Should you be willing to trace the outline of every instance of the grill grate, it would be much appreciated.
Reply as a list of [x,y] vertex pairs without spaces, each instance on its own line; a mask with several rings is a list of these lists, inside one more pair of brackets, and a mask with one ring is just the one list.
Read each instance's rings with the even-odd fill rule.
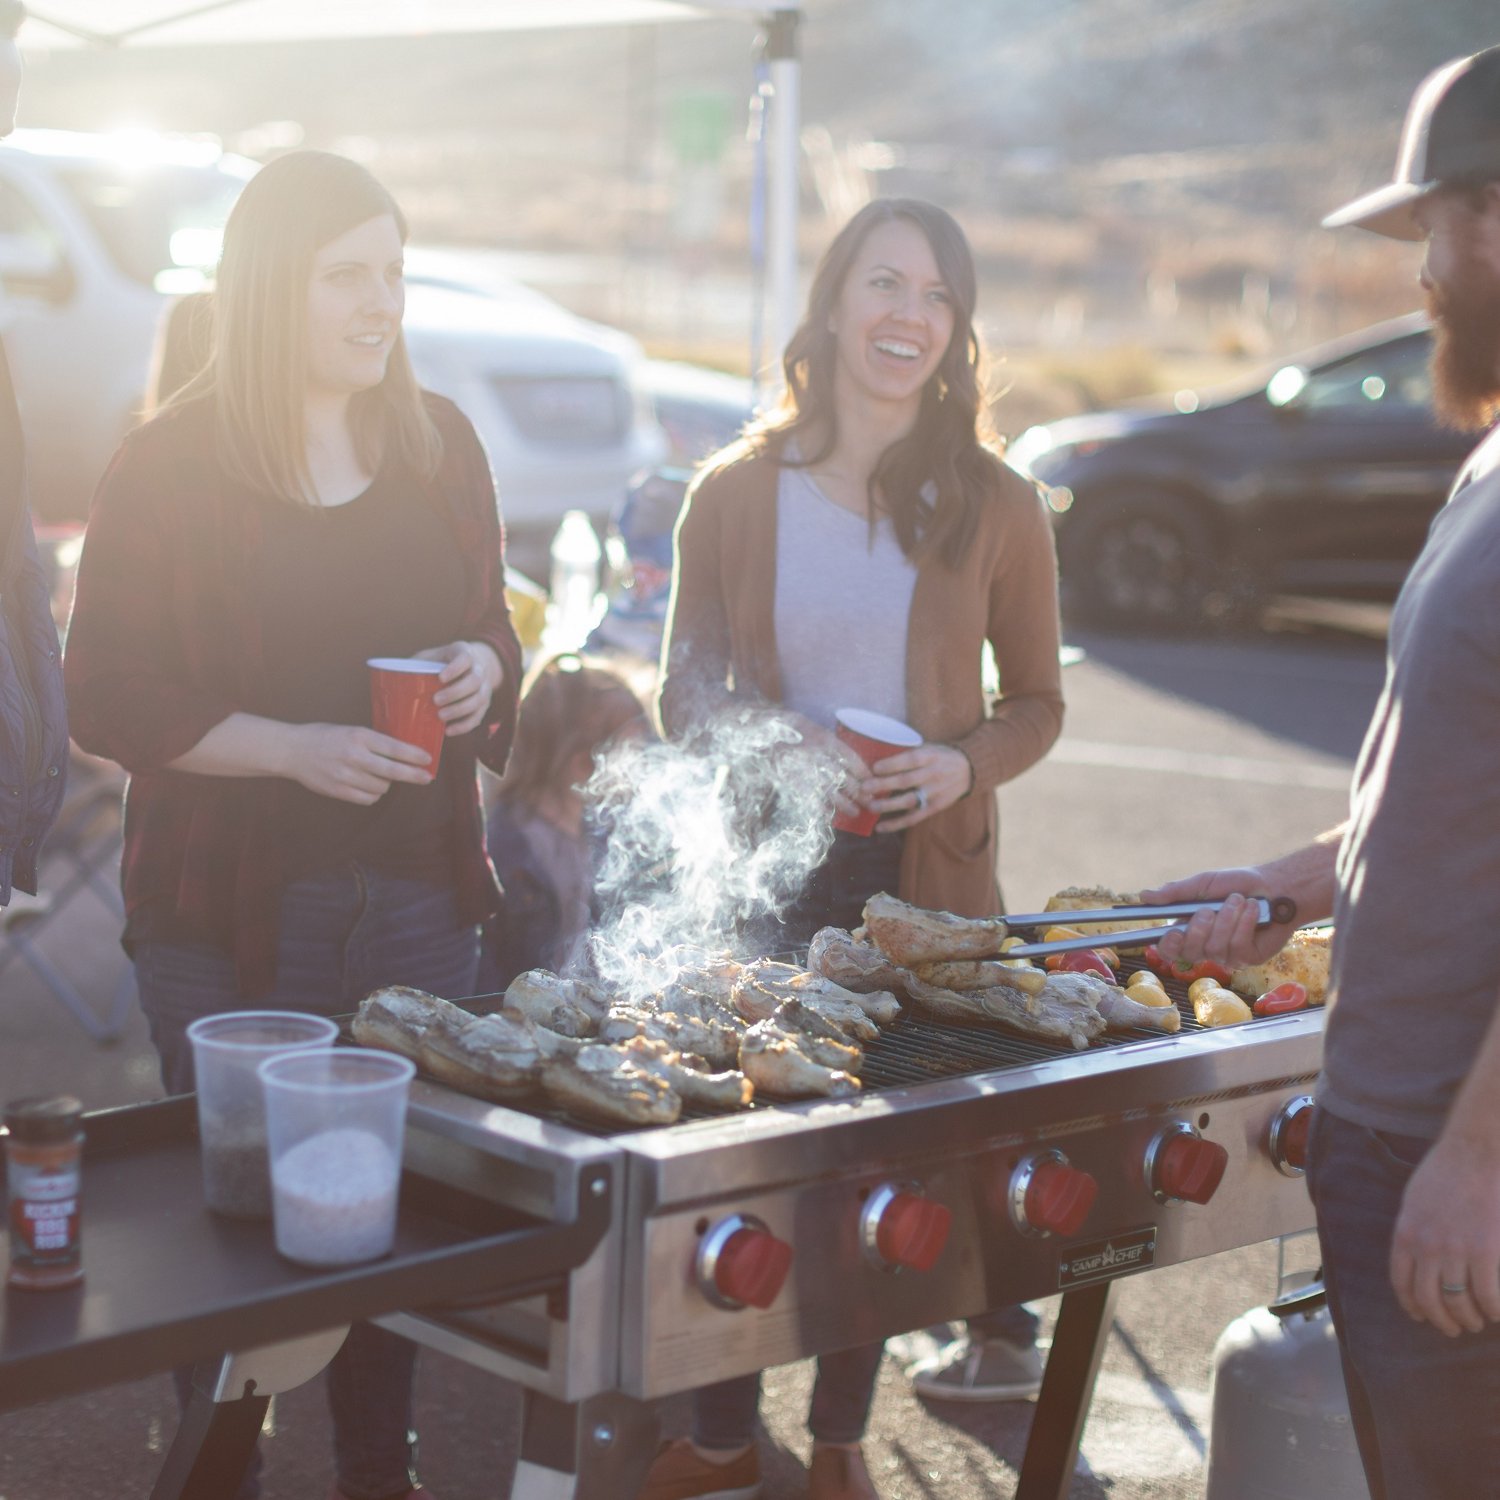
[[[863,1047],[864,1059],[858,1075],[867,1093],[906,1087],[946,1079],[1028,1065],[1063,1056],[1078,1056],[1070,1045],[995,1028],[924,1019],[908,1013]],[[599,1138],[631,1133],[630,1129],[581,1120],[566,1111],[539,1100],[515,1102],[509,1106]],[[1204,1030],[1194,1017],[1184,984],[1168,978],[1163,984],[1182,1017],[1181,1033]],[[1087,1050],[1093,1052],[1141,1041],[1162,1041],[1164,1034],[1144,1029],[1103,1036]],[[485,995],[461,1001],[465,1008],[480,1014],[499,1007],[504,995]],[[683,1108],[682,1122],[719,1118],[718,1112],[688,1105]],[[751,1111],[779,1108],[776,1102],[756,1098],[748,1107]],[[775,954],[780,959],[801,964],[806,954]]]

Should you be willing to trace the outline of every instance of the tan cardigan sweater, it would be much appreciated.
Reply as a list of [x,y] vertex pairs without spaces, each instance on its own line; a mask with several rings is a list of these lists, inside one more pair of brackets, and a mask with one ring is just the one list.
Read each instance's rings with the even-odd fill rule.
[[[954,744],[968,756],[976,772],[972,794],[906,831],[899,895],[917,904],[973,917],[1002,911],[996,875],[998,816],[994,789],[1041,760],[1060,732],[1063,710],[1058,653],[1057,567],[1051,529],[1036,492],[1022,477],[1006,469],[981,517],[976,540],[957,570],[930,556],[919,565],[910,611],[906,669],[908,721],[930,742]],[[678,734],[731,702],[781,701],[780,664],[774,629],[778,464],[739,442],[694,481],[677,525],[675,568],[663,656],[659,710],[666,733]],[[982,647],[989,639],[999,667],[1002,695],[987,714],[981,678]]]

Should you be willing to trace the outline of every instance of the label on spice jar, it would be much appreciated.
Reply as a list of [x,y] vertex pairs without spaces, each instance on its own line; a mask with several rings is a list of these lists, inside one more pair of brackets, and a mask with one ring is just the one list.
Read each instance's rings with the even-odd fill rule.
[[41,1267],[72,1264],[79,1254],[79,1196],[80,1174],[77,1164],[57,1168],[11,1160],[8,1167],[10,1248],[12,1265]]

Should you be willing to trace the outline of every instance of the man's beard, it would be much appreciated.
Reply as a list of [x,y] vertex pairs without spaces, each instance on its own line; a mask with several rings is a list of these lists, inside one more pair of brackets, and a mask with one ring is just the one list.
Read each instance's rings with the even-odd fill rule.
[[1426,303],[1434,324],[1434,346],[1431,362],[1435,410],[1443,424],[1462,432],[1487,428],[1500,414],[1500,279],[1479,262],[1468,247],[1461,247],[1457,269],[1443,284],[1426,290]]

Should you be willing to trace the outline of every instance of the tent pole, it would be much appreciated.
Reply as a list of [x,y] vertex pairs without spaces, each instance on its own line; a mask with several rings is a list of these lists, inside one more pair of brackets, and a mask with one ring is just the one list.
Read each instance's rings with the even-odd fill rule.
[[773,371],[779,375],[781,354],[797,325],[799,313],[798,244],[800,105],[800,64],[797,41],[800,12],[794,9],[777,9],[768,16],[766,52],[773,92],[770,127],[767,253]]

